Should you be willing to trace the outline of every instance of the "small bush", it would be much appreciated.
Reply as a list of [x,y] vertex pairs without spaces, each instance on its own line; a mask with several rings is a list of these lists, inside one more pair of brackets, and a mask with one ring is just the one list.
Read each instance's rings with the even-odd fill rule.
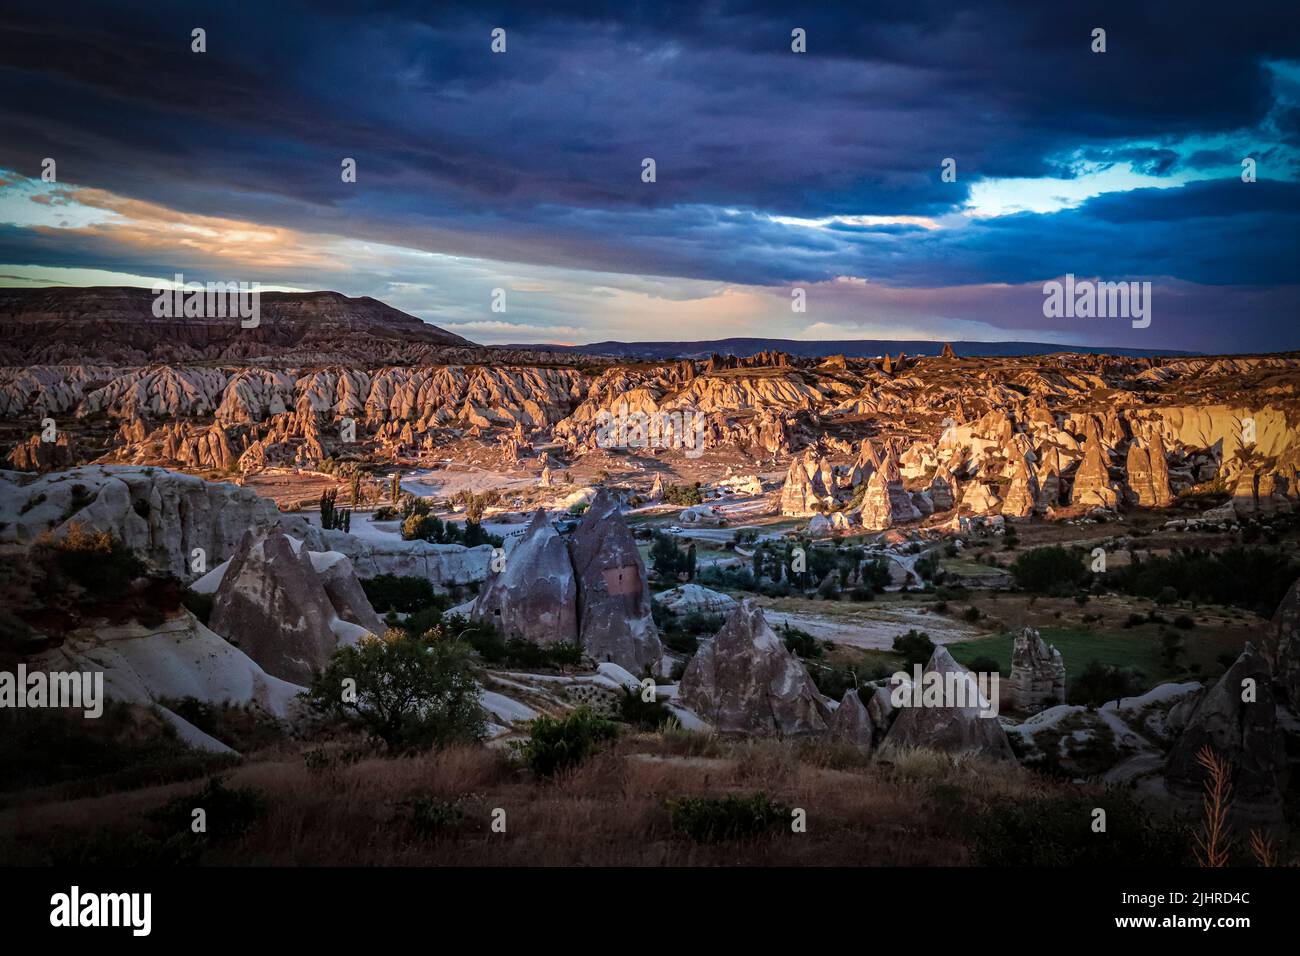
[[244,835],[266,813],[266,801],[261,792],[251,788],[227,787],[220,777],[213,777],[196,793],[175,797],[148,814],[148,819],[174,833],[193,834],[194,810],[201,808],[205,813],[207,838],[214,841],[236,839]]
[[619,704],[618,720],[644,730],[656,730],[669,720],[672,715],[666,706],[657,700],[645,701],[640,690],[625,688]]
[[[994,803],[976,815],[972,822],[974,861],[982,866],[1061,867],[1070,866],[1120,867],[1189,865],[1188,849],[1192,842],[1183,826],[1152,816],[1129,795],[1113,792],[1100,797],[1081,795],[1056,796]],[[1107,813],[1107,831],[1099,833],[1092,830],[1093,809],[1101,806]]]
[[745,797],[729,796],[722,798],[687,797],[668,801],[673,829],[700,843],[714,843],[742,839],[750,839],[785,830],[791,821],[791,809],[786,805],[772,801],[766,794],[761,792]]
[[453,830],[462,824],[464,813],[458,801],[451,801],[423,794],[408,803],[409,811],[407,818],[413,829],[418,833],[425,836],[433,836]]
[[926,633],[920,632],[911,628],[906,634],[895,637],[892,647],[893,651],[902,656],[907,668],[911,668],[915,664],[926,665],[935,651],[935,645]]
[[529,728],[530,739],[515,746],[527,765],[540,777],[549,777],[562,770],[585,761],[598,749],[598,744],[617,736],[617,728],[614,722],[596,715],[584,707],[580,707],[563,718],[559,719],[544,715],[532,721]]

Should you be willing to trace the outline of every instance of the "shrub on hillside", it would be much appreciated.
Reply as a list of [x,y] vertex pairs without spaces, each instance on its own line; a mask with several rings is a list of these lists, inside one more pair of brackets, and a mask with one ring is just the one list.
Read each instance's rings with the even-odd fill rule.
[[561,719],[543,715],[530,722],[528,740],[514,745],[527,765],[540,777],[549,777],[562,770],[580,764],[596,752],[599,744],[617,736],[617,728],[614,722],[594,714],[587,707],[579,707]]
[[721,798],[687,797],[668,801],[673,829],[700,843],[714,843],[743,839],[751,839],[787,830],[792,819],[790,807],[772,800],[763,792],[747,796],[729,796]]
[[395,752],[417,751],[454,742],[480,740],[485,734],[485,714],[478,701],[480,686],[470,662],[469,646],[438,631],[417,637],[394,628],[381,637],[368,634],[355,645],[338,649],[324,670],[316,676],[306,697],[316,710],[352,722]]
[[149,821],[162,825],[169,835],[194,833],[195,809],[202,809],[206,832],[197,835],[212,841],[232,840],[243,836],[266,813],[266,801],[264,795],[256,789],[244,787],[227,787],[221,777],[213,777],[197,792],[175,797],[148,814]]
[[[1188,850],[1192,840],[1183,825],[1151,815],[1128,794],[1112,791],[1103,796],[1071,795],[995,802],[974,816],[971,827],[974,863],[983,866],[1028,867],[1088,867],[1181,866],[1190,864]],[[1106,830],[1100,833],[1093,830],[1095,808],[1106,810]]]

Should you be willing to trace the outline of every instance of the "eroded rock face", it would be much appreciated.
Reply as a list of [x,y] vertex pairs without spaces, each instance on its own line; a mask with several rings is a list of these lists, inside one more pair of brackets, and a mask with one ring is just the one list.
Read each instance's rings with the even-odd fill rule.
[[25,443],[21,442],[15,445],[8,456],[8,460],[15,469],[22,471],[39,471],[43,472],[68,467],[76,462],[77,456],[77,447],[75,441],[68,432],[59,432],[55,440],[50,442],[43,441],[41,435],[34,435]]
[[1041,706],[1045,701],[1064,703],[1066,699],[1066,681],[1065,668],[1060,652],[1046,643],[1036,629],[1024,628],[1014,641],[1011,673],[1010,678],[1012,704],[1019,709]]
[[1105,452],[1100,440],[1090,440],[1086,442],[1084,459],[1075,473],[1072,497],[1072,503],[1078,505],[1114,508],[1118,505],[1118,492],[1110,481]]
[[946,511],[952,509],[960,499],[960,493],[956,479],[947,465],[941,464],[936,470],[928,488],[929,497],[933,504],[935,511]]
[[957,706],[957,697],[946,698],[944,706],[906,706],[898,708],[898,714],[881,745],[882,752],[899,753],[914,749],[929,749],[947,753],[977,753],[1000,759],[1014,760],[1014,756],[1007,736],[996,716],[981,716],[981,711],[990,710],[988,701],[981,702],[973,674],[954,660],[945,648],[941,646],[936,648],[922,675],[934,673],[939,675],[953,687],[959,681],[965,683],[965,706]]
[[877,728],[867,707],[862,701],[859,691],[855,688],[846,691],[838,707],[831,716],[828,722],[827,738],[830,742],[851,746],[864,754],[870,753],[874,747]]
[[566,544],[554,528],[543,510],[538,509],[520,541],[506,556],[504,567],[500,572],[489,577],[475,602],[471,617],[475,622],[486,622],[497,626],[507,640],[517,638],[542,646],[561,642],[578,643],[577,581]]
[[1248,642],[1240,656],[1216,684],[1202,692],[1191,707],[1186,726],[1168,755],[1164,777],[1172,793],[1192,798],[1202,794],[1206,771],[1198,763],[1197,754],[1207,745],[1233,768],[1234,808],[1250,816],[1274,817],[1281,811],[1281,793],[1286,777],[1285,747],[1277,720],[1276,703],[1271,686],[1273,674],[1265,657]]
[[1286,594],[1275,613],[1272,623],[1275,656],[1274,671],[1277,684],[1282,688],[1293,712],[1300,716],[1300,580],[1296,581]]
[[1023,457],[1017,456],[1012,481],[1002,504],[1001,514],[1008,517],[1028,517],[1037,510],[1040,491],[1037,480]]
[[638,675],[658,668],[662,658],[662,648],[652,616],[652,607],[645,566],[631,534],[619,514],[618,500],[603,488],[597,494],[568,542],[569,549],[577,579],[579,634],[583,650],[597,662],[613,662]]
[[995,512],[1000,500],[991,487],[982,481],[972,481],[967,483],[961,501],[960,509],[964,512],[968,512],[974,515],[987,515]]
[[1129,445],[1126,466],[1129,501],[1143,507],[1165,507],[1174,500],[1170,490],[1168,466],[1163,442],[1157,430],[1146,444],[1136,439]]
[[790,653],[765,620],[761,607],[752,599],[744,599],[714,638],[703,645],[687,665],[679,686],[678,701],[718,729],[718,733],[765,737],[809,736],[826,733],[830,711],[802,664]]
[[[332,556],[327,563],[331,570],[325,575],[319,574],[306,547],[295,548],[290,538],[277,530],[261,536],[246,532],[215,593],[209,628],[240,648],[270,674],[298,684],[309,684],[313,673],[323,668],[341,642],[353,643],[367,632],[382,633],[382,627],[343,555]],[[328,580],[341,605],[336,607],[326,586]],[[347,617],[358,618],[366,623],[348,622]]]
[[782,489],[780,505],[782,514],[792,516],[810,516],[823,510],[834,502],[834,473],[829,461],[810,449],[803,456],[792,461]]
[[695,613],[708,614],[729,614],[737,605],[736,600],[728,595],[690,582],[656,594],[653,598],[670,612],[679,615]]

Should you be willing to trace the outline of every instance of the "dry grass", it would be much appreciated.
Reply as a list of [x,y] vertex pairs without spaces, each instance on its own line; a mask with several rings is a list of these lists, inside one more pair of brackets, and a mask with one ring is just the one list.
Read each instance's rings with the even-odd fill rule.
[[[202,860],[209,864],[489,866],[552,865],[958,865],[970,862],[960,818],[993,802],[1041,793],[1047,784],[1021,770],[987,762],[912,752],[889,764],[873,764],[843,748],[775,741],[734,742],[671,731],[665,734],[628,734],[587,763],[542,783],[499,750],[459,747],[408,759],[373,758],[311,774],[300,759],[277,757],[243,765],[226,776],[228,786],[254,787],[265,796],[269,810],[244,838],[208,848]],[[0,830],[17,862],[40,862],[51,839],[70,839],[103,828],[127,832],[142,825],[147,812],[177,794],[195,792],[200,784],[192,782],[45,806],[15,808],[0,816]],[[807,831],[720,845],[699,845],[673,831],[666,800],[677,797],[760,793],[807,812]],[[458,802],[465,816],[459,826],[435,836],[421,836],[410,823],[408,802],[419,795]],[[505,810],[506,833],[492,831],[493,810]]]

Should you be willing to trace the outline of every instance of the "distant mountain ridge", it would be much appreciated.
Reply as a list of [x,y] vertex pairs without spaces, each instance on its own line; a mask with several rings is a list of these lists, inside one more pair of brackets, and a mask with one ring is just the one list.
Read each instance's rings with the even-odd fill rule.
[[[660,360],[706,358],[713,354],[747,357],[762,352],[775,350],[802,357],[822,357],[841,354],[851,358],[871,358],[903,352],[909,355],[940,355],[945,343],[939,340],[895,340],[873,339],[812,341],[774,338],[737,337],[715,340],[662,342],[628,342],[608,341],[574,346],[517,344],[504,347],[518,349],[546,349],[574,354]],[[1177,357],[1204,354],[1196,352],[1162,349],[1113,348],[1013,341],[1003,342],[972,342],[952,341],[955,355],[973,357],[1010,357],[1064,352],[1126,356],[1156,356]]]
[[0,288],[0,365],[24,365],[81,362],[132,364],[178,361],[248,361],[266,358],[345,361],[351,356],[397,353],[414,349],[478,348],[474,343],[369,297],[349,297],[336,292],[258,292],[258,325],[244,329],[239,317],[159,317],[154,311],[155,293],[146,287],[100,287]]

